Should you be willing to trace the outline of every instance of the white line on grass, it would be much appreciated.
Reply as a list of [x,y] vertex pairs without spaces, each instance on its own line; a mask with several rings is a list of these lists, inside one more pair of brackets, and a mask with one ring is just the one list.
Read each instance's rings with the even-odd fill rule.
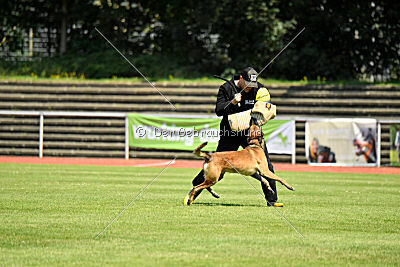
[[[160,162],[156,163],[150,163],[142,164],[132,165],[132,167],[145,167],[160,166],[167,165],[170,163],[168,162]],[[175,163],[175,162],[174,160],[171,164]]]

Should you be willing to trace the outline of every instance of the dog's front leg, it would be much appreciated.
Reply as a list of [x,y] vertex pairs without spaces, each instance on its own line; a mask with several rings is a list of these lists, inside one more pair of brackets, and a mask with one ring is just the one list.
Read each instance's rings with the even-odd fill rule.
[[263,177],[257,173],[256,175],[250,176],[252,177],[263,183],[272,194],[276,194],[275,193],[273,190],[270,186],[269,182]]
[[268,171],[260,171],[260,173],[262,176],[267,177],[274,180],[279,181],[279,182],[290,190],[295,191],[295,189],[282,178],[273,173],[268,169]]
[[265,177],[278,181],[290,190],[295,191],[295,189],[282,178],[271,172],[268,167],[268,163],[266,159],[266,157],[258,166],[258,170],[261,175],[261,176]]

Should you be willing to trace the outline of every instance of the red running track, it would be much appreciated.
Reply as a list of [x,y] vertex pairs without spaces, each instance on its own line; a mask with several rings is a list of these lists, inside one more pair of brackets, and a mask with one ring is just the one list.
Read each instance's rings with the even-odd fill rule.
[[[159,159],[128,159],[130,160],[112,158],[108,159],[104,158],[75,158],[53,157],[46,157],[42,158],[36,157],[1,156],[0,156],[0,163],[18,163],[41,164],[52,164],[75,165],[91,165],[114,166],[150,167],[162,167],[167,165],[171,160]],[[285,163],[274,163],[275,170],[280,171],[312,172],[346,173],[358,173],[381,174],[395,174],[400,175],[400,168],[390,167],[349,167],[315,166],[311,166],[304,164],[298,164],[294,165]],[[176,160],[169,166],[175,168],[194,168],[201,169],[203,161],[197,160]]]

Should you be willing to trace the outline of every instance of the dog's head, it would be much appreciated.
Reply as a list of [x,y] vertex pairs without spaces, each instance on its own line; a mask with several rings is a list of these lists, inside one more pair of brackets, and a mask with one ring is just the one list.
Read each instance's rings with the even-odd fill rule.
[[262,129],[255,118],[252,118],[250,122],[249,135],[247,140],[249,144],[256,144],[261,146],[262,147],[263,147],[264,137],[264,133],[263,135]]

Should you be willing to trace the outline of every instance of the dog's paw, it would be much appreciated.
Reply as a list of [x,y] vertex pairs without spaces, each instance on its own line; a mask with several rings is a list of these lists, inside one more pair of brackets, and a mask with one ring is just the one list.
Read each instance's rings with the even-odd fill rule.
[[184,205],[190,206],[191,204],[189,196],[189,194],[185,196],[187,197],[184,198]]

